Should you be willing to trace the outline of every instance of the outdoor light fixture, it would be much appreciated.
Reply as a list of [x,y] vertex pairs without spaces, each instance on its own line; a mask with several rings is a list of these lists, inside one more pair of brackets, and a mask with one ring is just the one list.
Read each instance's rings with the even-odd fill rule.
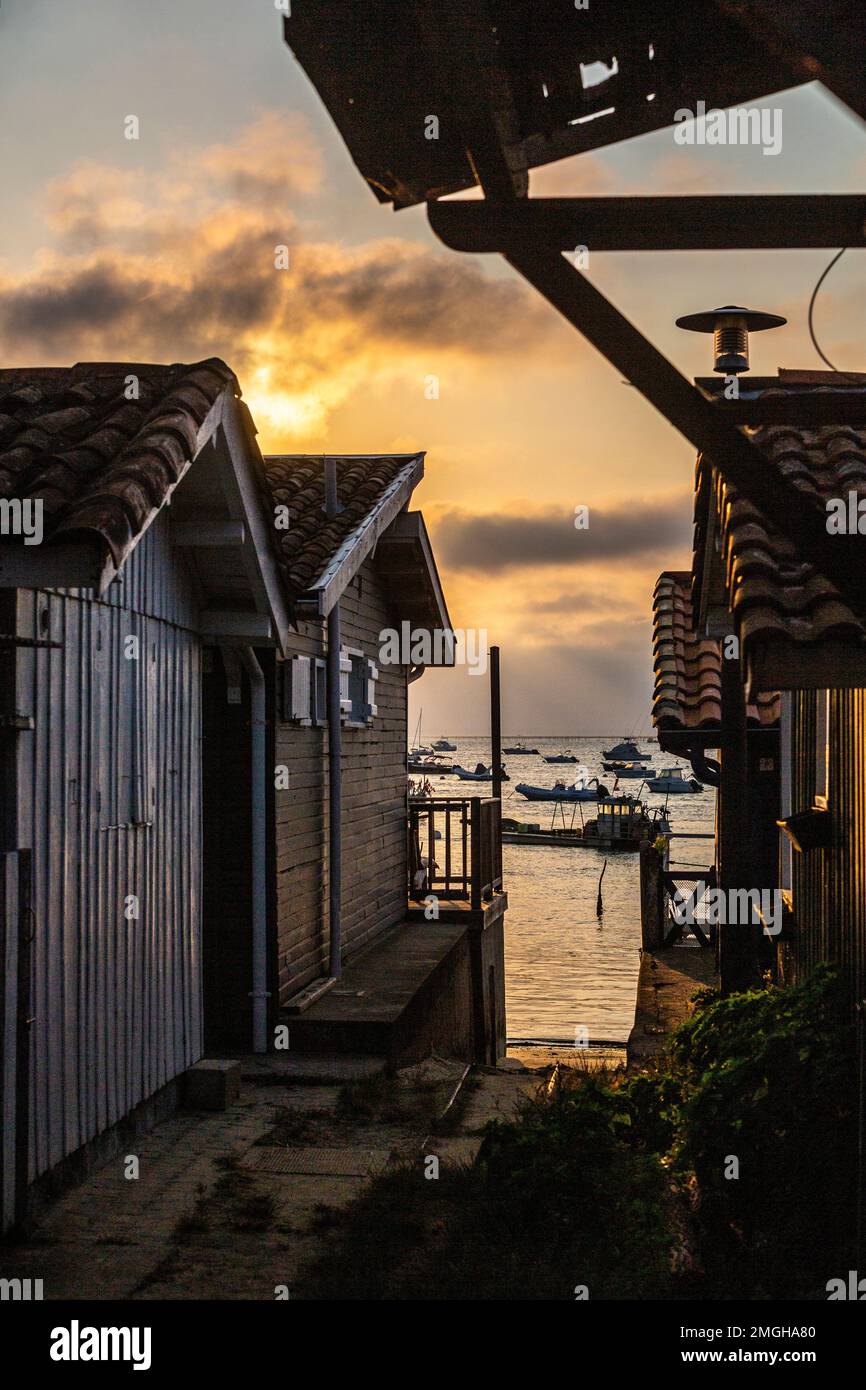
[[748,337],[750,332],[762,331],[783,325],[788,321],[783,317],[741,307],[728,305],[709,311],[684,316],[676,319],[676,325],[684,330],[714,334],[714,370],[725,375],[737,374],[749,370],[749,358]]

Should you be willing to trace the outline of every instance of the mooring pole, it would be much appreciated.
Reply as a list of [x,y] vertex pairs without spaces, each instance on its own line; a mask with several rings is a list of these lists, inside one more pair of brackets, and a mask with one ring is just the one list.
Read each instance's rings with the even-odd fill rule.
[[501,773],[502,761],[501,730],[500,679],[500,648],[493,645],[490,649],[490,680],[491,726],[492,780],[492,794],[494,798],[501,799],[502,780]]

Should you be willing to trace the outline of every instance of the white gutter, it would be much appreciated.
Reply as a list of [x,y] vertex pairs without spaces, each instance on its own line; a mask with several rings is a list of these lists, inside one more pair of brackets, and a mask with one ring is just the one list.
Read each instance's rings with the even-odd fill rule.
[[254,651],[249,645],[238,648],[240,658],[248,674],[251,697],[251,808],[252,832],[252,953],[253,1050],[257,1055],[268,1051],[267,1023],[267,897],[266,854],[266,717],[265,677]]

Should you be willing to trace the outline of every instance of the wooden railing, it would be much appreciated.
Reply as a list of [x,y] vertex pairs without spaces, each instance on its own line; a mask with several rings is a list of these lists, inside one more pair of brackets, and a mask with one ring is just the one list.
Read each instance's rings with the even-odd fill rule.
[[417,900],[429,893],[438,897],[467,898],[476,911],[502,887],[501,804],[497,798],[426,797],[409,799],[409,897]]

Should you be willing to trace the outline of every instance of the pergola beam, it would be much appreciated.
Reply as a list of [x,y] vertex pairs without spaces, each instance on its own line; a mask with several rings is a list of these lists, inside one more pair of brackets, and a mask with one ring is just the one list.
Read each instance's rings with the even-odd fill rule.
[[762,249],[866,246],[866,195],[727,195],[680,197],[657,196],[512,199],[496,206],[486,201],[429,201],[428,214],[432,229],[448,248],[464,252],[505,252],[518,242],[529,248],[540,244],[563,251],[584,245],[590,252]]
[[722,476],[750,501],[795,545],[802,559],[816,565],[857,610],[862,610],[866,596],[858,536],[828,534],[825,513],[778,473],[761,451],[707,399],[579,272],[569,265],[558,251],[512,247],[505,258],[645,396],[671,424],[717,467]]

